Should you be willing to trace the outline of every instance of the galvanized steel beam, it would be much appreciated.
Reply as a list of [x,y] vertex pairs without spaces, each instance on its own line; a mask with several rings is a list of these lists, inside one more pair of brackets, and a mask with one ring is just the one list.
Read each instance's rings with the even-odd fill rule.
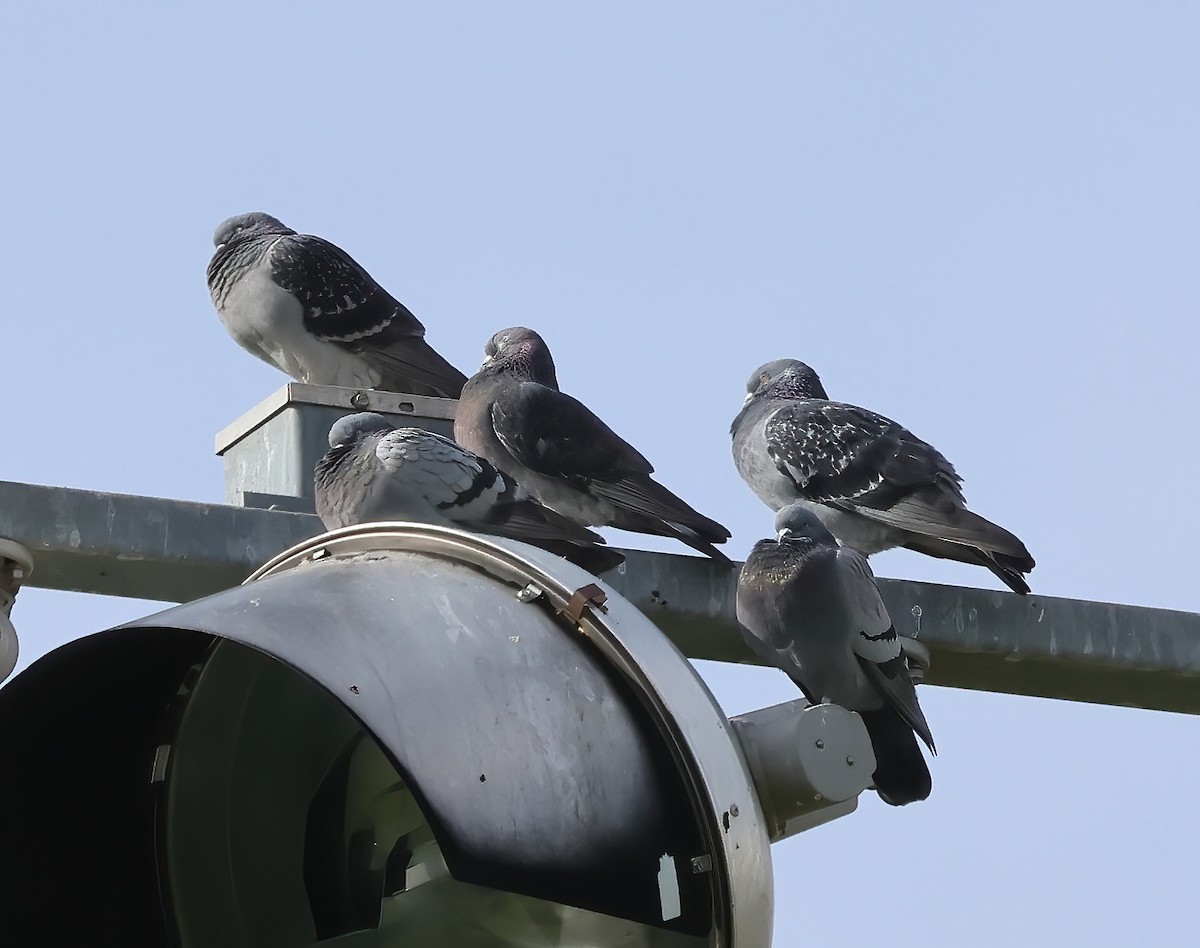
[[321,524],[314,515],[7,482],[0,482],[0,535],[24,544],[35,557],[35,570],[27,586],[172,602],[189,601],[238,584],[262,563],[279,552],[321,531]]
[[[934,658],[927,682],[954,687],[1200,714],[1200,614],[884,579],[879,584],[898,631],[928,645]],[[321,531],[313,515],[0,482],[0,535],[23,543],[34,555],[37,566],[27,585],[174,602],[188,601],[236,585],[270,557]],[[691,658],[757,663],[737,633],[734,617],[735,571],[698,557],[628,551],[626,564],[603,578],[640,608]]]
[[[883,578],[878,582],[897,631],[929,646],[934,660],[925,681],[944,686],[1200,714],[1200,615],[1170,610],[1040,596]],[[735,632],[733,617],[737,575],[698,558],[630,551],[618,587],[692,658],[754,663]]]

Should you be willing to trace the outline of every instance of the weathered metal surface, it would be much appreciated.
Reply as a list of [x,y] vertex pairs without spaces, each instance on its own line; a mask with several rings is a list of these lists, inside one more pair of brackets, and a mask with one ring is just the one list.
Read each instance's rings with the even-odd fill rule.
[[[879,583],[898,630],[928,645],[933,655],[929,684],[1200,714],[1200,615],[1175,611],[884,579]],[[24,544],[35,555],[36,569],[28,585],[175,602],[188,601],[236,584],[273,555],[320,531],[319,521],[310,515],[0,482],[0,534]],[[612,571],[603,578],[653,620],[690,657],[756,664],[733,623],[736,571],[699,557],[629,551],[623,572]]]
[[34,556],[35,570],[27,586],[172,602],[185,602],[238,584],[265,560],[323,529],[315,515],[300,514],[7,482],[0,482],[0,535],[23,543]]
[[750,769],[772,844],[856,810],[858,796],[870,786],[877,763],[869,735],[860,715],[832,704],[811,705],[802,698],[736,716],[730,720]]
[[[709,816],[706,849],[715,861],[710,868],[720,876],[720,862],[728,866],[730,943],[750,945],[769,942],[771,882],[767,845],[752,779],[740,754],[733,753],[733,737],[725,715],[691,668],[680,664],[680,655],[631,604],[594,584],[588,572],[548,552],[508,539],[479,537],[460,531],[428,525],[372,523],[338,530],[288,551],[255,574],[247,594],[293,571],[306,571],[310,577],[349,558],[372,562],[430,554],[471,566],[478,590],[456,594],[446,590],[437,603],[438,621],[415,622],[417,629],[448,622],[457,630],[479,634],[455,618],[496,578],[508,584],[512,603],[548,609],[590,642],[622,676],[630,681],[659,725],[668,746],[659,760],[671,760]],[[577,591],[591,588],[600,594],[587,606],[573,611]],[[427,593],[439,584],[426,582],[419,587]],[[515,648],[525,634],[509,639]],[[521,623],[507,623],[510,632]],[[717,899],[718,914],[725,899]]]
[[[932,652],[932,664],[924,680],[930,684],[1142,708],[1200,713],[1200,615],[1170,610],[1004,592],[880,578],[879,586],[898,632],[926,644]],[[743,644],[733,621],[737,572],[694,557],[629,551],[623,577],[612,573],[607,579],[664,630],[691,657],[733,662],[760,663]]]
[[[85,917],[118,905],[128,916],[154,884],[168,911],[141,913],[136,923],[179,922],[185,942],[261,944],[283,930],[290,945],[372,930],[383,903],[398,906],[386,936],[423,943],[421,923],[404,909],[410,870],[444,872],[476,887],[474,898],[439,902],[470,933],[494,921],[492,943],[515,944],[541,927],[548,944],[573,931],[581,944],[768,946],[773,912],[769,847],[752,780],[726,717],[691,666],[643,615],[608,588],[604,608],[594,604],[567,615],[575,591],[594,579],[573,564],[532,547],[423,524],[371,524],[319,536],[274,559],[251,583],[68,644],[41,658],[0,692],[0,726],[16,770],[39,778],[0,784],[19,812],[57,814],[74,787],[59,771],[86,755],[91,806],[47,831],[35,817],[6,845],[7,866],[46,868],[76,833],[141,840],[153,816],[161,846],[118,846],[119,890],[101,889],[97,911],[85,898]],[[19,930],[38,929],[58,944],[80,914],[47,912],[59,894],[49,870],[16,915]],[[494,898],[493,888],[571,906],[562,920]],[[372,762],[359,753],[359,723],[378,742]],[[578,925],[579,910],[612,917]],[[226,640],[208,652],[195,633]],[[462,944],[453,926],[437,944]],[[302,742],[278,740],[290,726]]]
[[242,506],[272,506],[270,495],[297,497],[286,509],[313,512],[313,466],[328,448],[328,431],[336,419],[353,412],[371,411],[383,414],[399,426],[416,426],[450,436],[456,400],[294,383],[288,383],[223,430],[216,436],[216,453],[224,458],[226,502]]

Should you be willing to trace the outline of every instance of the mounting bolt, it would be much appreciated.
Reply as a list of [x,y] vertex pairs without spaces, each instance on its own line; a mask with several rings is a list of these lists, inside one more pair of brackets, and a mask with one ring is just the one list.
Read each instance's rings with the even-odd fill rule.
[[530,583],[521,589],[516,596],[517,600],[522,603],[528,603],[535,600],[545,593],[537,584]]

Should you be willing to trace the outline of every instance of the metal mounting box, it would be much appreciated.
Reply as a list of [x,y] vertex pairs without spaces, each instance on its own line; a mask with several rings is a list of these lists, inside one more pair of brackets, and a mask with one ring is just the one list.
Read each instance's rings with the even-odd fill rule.
[[280,509],[295,512],[314,512],[313,465],[328,450],[328,430],[337,419],[352,412],[371,411],[386,416],[398,426],[421,427],[451,437],[456,400],[407,394],[312,385],[290,382],[219,432],[216,438],[216,453],[224,459],[226,502],[239,506]]

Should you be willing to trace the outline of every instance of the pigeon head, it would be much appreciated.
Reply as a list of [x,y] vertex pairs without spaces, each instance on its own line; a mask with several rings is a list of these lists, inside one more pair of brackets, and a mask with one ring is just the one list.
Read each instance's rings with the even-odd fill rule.
[[370,433],[391,431],[395,428],[387,419],[376,413],[364,412],[345,416],[337,420],[330,429],[328,439],[331,448],[341,448],[353,444]]
[[554,363],[548,348],[538,333],[524,327],[512,327],[495,333],[485,346],[485,358],[483,364],[485,368],[492,367],[557,390],[558,386]]
[[213,242],[218,249],[235,242],[254,237],[268,235],[289,235],[297,233],[277,219],[262,212],[249,212],[228,218],[219,225],[214,233]]
[[814,513],[802,504],[793,504],[781,509],[776,515],[774,522],[775,529],[780,542],[802,539],[830,544],[836,543],[835,538]]
[[797,398],[817,398],[827,400],[828,396],[816,372],[805,363],[794,359],[780,359],[762,365],[753,372],[747,382],[747,403],[751,398],[761,395],[772,397]]

